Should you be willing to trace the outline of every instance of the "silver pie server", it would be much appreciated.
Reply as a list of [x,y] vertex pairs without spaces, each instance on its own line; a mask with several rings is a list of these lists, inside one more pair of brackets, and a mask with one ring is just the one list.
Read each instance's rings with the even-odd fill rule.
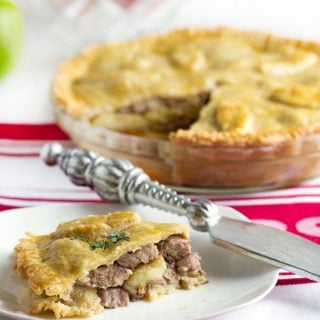
[[178,194],[169,188],[152,180],[139,168],[135,167],[128,161],[124,159],[106,158],[94,152],[83,149],[65,149],[58,143],[50,143],[43,146],[41,156],[45,163],[50,166],[58,165],[75,185],[89,186],[103,199],[130,204],[142,204],[158,208],[187,217],[192,228],[209,233],[211,241],[219,246],[230,250],[265,262],[274,266],[282,268],[316,281],[320,281],[320,246],[308,240],[284,231],[246,221],[225,217],[221,213],[225,208],[216,205],[208,200],[200,200],[193,202],[188,198]]

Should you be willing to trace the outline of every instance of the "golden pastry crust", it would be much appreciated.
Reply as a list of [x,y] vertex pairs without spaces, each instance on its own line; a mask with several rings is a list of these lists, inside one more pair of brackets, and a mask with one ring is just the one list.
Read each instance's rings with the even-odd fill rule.
[[254,86],[238,85],[228,85],[219,87],[212,93],[210,102],[202,109],[197,120],[186,130],[181,129],[171,134],[171,139],[179,143],[191,143],[191,144],[236,146],[271,145],[294,140],[300,136],[320,132],[320,112],[317,112],[318,89],[310,86],[288,87],[283,88],[279,87],[262,87],[258,88]]
[[[316,86],[320,84],[320,45],[314,42],[283,38],[260,32],[245,31],[228,28],[214,29],[182,29],[158,36],[147,37],[136,41],[101,45],[92,47],[62,65],[57,73],[52,85],[52,96],[55,105],[77,119],[87,121],[94,125],[114,130],[153,137],[168,137],[175,142],[205,145],[246,145],[275,144],[293,140],[300,136],[320,131],[319,121],[320,111],[318,107],[320,94]],[[214,105],[215,110],[214,121],[203,123],[201,114]],[[191,107],[178,107],[177,103],[167,103],[166,99],[191,101]],[[209,98],[209,107],[204,100],[194,100],[201,93],[206,93]],[[246,97],[238,98],[243,89],[252,92]],[[265,106],[270,107],[271,111],[259,113]],[[219,106],[214,101],[220,94]],[[306,108],[311,109],[301,118]],[[229,90],[229,96],[220,93]],[[258,124],[264,121],[265,125],[261,128]],[[271,120],[277,118],[276,124]]]
[[[186,227],[177,224],[157,223],[145,221],[141,221],[136,213],[130,212],[121,212],[103,216],[92,216],[88,218],[77,219],[66,224],[73,231],[65,233],[65,224],[59,225],[56,231],[46,236],[39,236],[28,234],[29,238],[20,240],[20,242],[15,249],[17,261],[17,272],[26,274],[28,278],[30,288],[40,296],[43,292],[49,296],[56,295],[62,297],[68,297],[76,280],[85,276],[90,271],[104,264],[110,265],[122,255],[128,252],[136,250],[150,243],[156,243],[174,234],[180,234],[188,238],[188,232]],[[123,241],[107,250],[98,250],[92,251],[88,249],[88,244],[72,239],[73,236],[82,236],[92,238],[92,232],[96,227],[101,228],[102,232],[95,233],[93,238],[105,234],[104,228],[109,229],[108,233],[114,231],[125,231],[130,238],[130,242]],[[108,219],[113,222],[108,224]],[[124,218],[126,223],[122,222]]]
[[[130,88],[130,76],[132,73],[126,73],[126,67],[134,73],[143,75],[143,68],[148,69],[148,60],[153,58],[157,61],[150,68],[155,68],[155,70],[150,70],[151,78],[159,73],[159,69],[169,67],[169,70],[163,70],[170,72],[170,67],[165,56],[166,52],[156,52],[162,47],[170,43],[174,46],[175,41],[191,41],[196,38],[199,39],[203,38],[214,37],[218,34],[218,30],[205,30],[197,31],[190,29],[186,29],[159,36],[151,36],[135,41],[123,43],[115,43],[93,46],[85,50],[79,55],[63,63],[58,70],[52,84],[52,96],[54,104],[58,106],[78,118],[88,119],[97,113],[98,111],[94,109],[102,109],[106,112],[111,111],[131,103],[132,101],[126,97],[130,89],[134,89],[135,93],[138,88]],[[98,100],[97,105],[90,105],[77,94],[72,91],[73,82],[81,79],[98,83],[101,81],[111,79],[117,80],[119,71],[123,66],[124,74],[121,74],[121,81],[112,91],[116,93],[111,105],[99,105],[99,95],[97,94],[93,99],[98,98],[94,101],[88,101],[93,103]],[[192,88],[188,87],[174,88],[178,84],[174,83],[172,88],[177,93],[171,93],[172,96],[179,96],[182,92],[185,94],[198,93],[198,89],[193,92]],[[155,95],[158,83],[148,91],[143,88],[140,97],[151,96]],[[154,54],[154,56],[148,56],[144,61],[143,52]],[[162,84],[164,90],[163,93],[167,95],[165,84]],[[137,99],[139,96],[139,92],[137,92]],[[173,77],[173,81],[178,80]],[[103,100],[108,97],[102,97]],[[170,74],[166,75],[170,78]]]
[[[15,268],[19,275],[27,279],[30,290],[26,298],[30,313],[37,313],[47,310],[52,310],[57,317],[72,316],[87,316],[103,310],[95,289],[82,286],[77,287],[75,282],[86,277],[90,271],[95,269],[102,265],[110,265],[121,256],[129,252],[133,252],[147,245],[154,244],[166,239],[172,235],[179,235],[188,240],[188,229],[182,225],[171,223],[157,223],[141,220],[138,214],[133,212],[116,212],[104,215],[93,215],[59,224],[55,231],[47,235],[35,235],[27,232],[28,238],[21,239],[15,249],[16,264]],[[131,241],[121,241],[104,249],[91,250],[88,243],[78,239],[83,238],[93,241],[102,236],[114,232],[125,232]],[[205,282],[203,276],[198,284]]]
[[94,315],[103,311],[103,307],[100,302],[100,298],[96,295],[96,289],[90,288],[80,287],[82,288],[76,288],[72,291],[67,303],[63,302],[59,296],[49,296],[38,295],[30,290],[26,290],[20,300],[22,304],[27,306],[28,309],[31,314],[38,314],[42,312],[49,311],[53,311],[56,317],[56,318],[73,317],[73,316],[80,317],[85,317]]

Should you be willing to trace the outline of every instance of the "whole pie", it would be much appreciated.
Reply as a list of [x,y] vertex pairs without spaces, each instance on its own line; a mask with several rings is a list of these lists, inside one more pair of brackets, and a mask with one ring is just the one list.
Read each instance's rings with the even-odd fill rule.
[[[320,45],[314,42],[288,39],[262,33],[224,28],[211,29],[185,29],[129,42],[98,45],[87,49],[77,56],[63,63],[57,73],[53,83],[52,94],[59,123],[81,145],[103,150],[107,148],[112,156],[119,151],[160,181],[180,185],[203,186],[250,186],[280,184],[290,184],[320,173],[319,156],[320,108]],[[132,155],[139,154],[132,147],[132,143],[118,148],[115,144],[105,143],[107,138],[96,143],[88,133],[86,137],[70,123],[70,118],[75,123],[87,124],[90,128],[123,133],[129,139],[134,136],[142,139],[138,147],[143,151],[143,141],[155,139],[164,147],[149,147],[145,162]]]
[[27,290],[23,294],[21,301],[27,308],[30,313],[37,314],[47,311],[53,312],[57,318],[76,316],[85,317],[101,312],[106,308],[127,307],[130,301],[145,300],[153,300],[178,288],[189,289],[207,282],[200,263],[200,258],[197,253],[191,251],[188,229],[183,225],[171,223],[158,223],[141,220],[139,214],[132,212],[114,212],[103,215],[92,215],[59,224],[55,231],[46,235],[38,235],[27,233],[27,238],[21,239],[15,249],[16,264],[15,268],[19,275],[27,280]]

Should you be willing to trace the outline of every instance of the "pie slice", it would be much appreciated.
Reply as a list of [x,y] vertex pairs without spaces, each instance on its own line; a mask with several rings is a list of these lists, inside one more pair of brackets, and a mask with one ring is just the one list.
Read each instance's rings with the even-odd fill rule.
[[201,267],[200,258],[197,253],[191,251],[188,229],[184,225],[169,223],[157,223],[141,220],[139,214],[132,212],[115,212],[103,215],[92,215],[59,224],[55,231],[47,235],[35,235],[27,232],[27,238],[21,239],[15,249],[16,264],[15,268],[19,275],[27,280],[28,288],[21,299],[22,303],[26,305],[30,313],[37,314],[46,311],[52,311],[57,318],[76,316],[88,316],[101,312],[106,308],[127,307],[130,301],[143,300],[153,300],[178,288],[188,289],[206,283],[205,274]]

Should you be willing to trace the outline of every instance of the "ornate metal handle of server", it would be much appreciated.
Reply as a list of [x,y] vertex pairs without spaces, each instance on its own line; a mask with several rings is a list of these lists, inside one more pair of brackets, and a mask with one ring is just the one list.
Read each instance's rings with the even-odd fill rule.
[[88,186],[94,190],[102,199],[115,201],[123,203],[134,204],[140,203],[175,213],[179,215],[183,215],[188,217],[190,225],[195,229],[201,231],[207,231],[207,219],[216,217],[218,212],[218,207],[208,200],[200,200],[193,202],[188,198],[178,194],[171,189],[152,180],[146,175],[142,169],[135,167],[128,161],[124,159],[112,158],[106,158],[94,152],[83,149],[63,149],[62,145],[55,143],[49,143],[44,145],[41,151],[41,157],[46,164],[50,166],[58,165],[75,185]]

